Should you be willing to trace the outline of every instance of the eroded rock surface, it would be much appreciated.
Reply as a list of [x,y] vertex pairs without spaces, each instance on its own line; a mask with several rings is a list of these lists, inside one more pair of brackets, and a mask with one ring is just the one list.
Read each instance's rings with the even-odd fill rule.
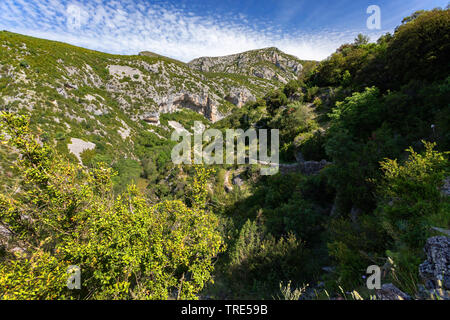
[[376,295],[378,299],[383,300],[410,300],[411,298],[410,296],[403,292],[394,285],[391,283],[387,283],[389,284],[383,284],[380,289],[376,291]]
[[419,273],[425,283],[426,288],[433,289],[440,287],[439,282],[444,289],[450,290],[450,237],[442,236],[436,236],[428,239],[424,249],[427,259],[419,267]]

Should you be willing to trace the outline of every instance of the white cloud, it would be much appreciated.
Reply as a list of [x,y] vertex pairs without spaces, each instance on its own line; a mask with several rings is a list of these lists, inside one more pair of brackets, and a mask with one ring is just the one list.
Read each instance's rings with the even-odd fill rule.
[[68,42],[72,44],[110,53],[127,54],[136,54],[141,51],[147,50],[187,62],[194,58],[202,56],[218,56],[236,53],[248,50],[275,46],[286,52],[304,59],[320,60],[325,58],[344,42],[352,41],[357,33],[353,32],[343,33],[339,32],[319,31],[313,34],[300,33],[285,35],[274,27],[254,27],[258,22],[251,21],[252,26],[241,16],[237,15],[235,19],[229,17],[209,16],[201,16],[169,6],[163,7],[142,1],[126,1],[122,3],[115,1],[108,1],[104,4],[100,1],[74,1],[42,0],[29,1],[17,0],[2,0],[0,15],[0,28],[37,37]]

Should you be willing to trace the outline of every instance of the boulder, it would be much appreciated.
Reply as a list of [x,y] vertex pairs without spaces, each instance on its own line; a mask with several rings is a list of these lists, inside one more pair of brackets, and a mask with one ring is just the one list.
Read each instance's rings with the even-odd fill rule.
[[238,175],[239,176],[235,176],[232,181],[233,184],[238,186],[240,187],[242,186],[244,182],[242,178]]
[[394,285],[391,283],[387,283],[389,284],[383,284],[379,290],[376,290],[376,295],[378,299],[383,300],[411,300],[410,296],[403,292]]
[[12,233],[9,229],[4,226],[0,224],[0,245],[4,246],[4,244],[5,246],[11,237],[12,235]]

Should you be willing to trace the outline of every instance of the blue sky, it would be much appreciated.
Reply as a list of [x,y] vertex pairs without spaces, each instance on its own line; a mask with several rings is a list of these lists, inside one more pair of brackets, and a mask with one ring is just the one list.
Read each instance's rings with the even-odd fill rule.
[[[343,43],[352,41],[358,33],[363,33],[375,40],[382,34],[393,31],[403,18],[417,10],[444,7],[448,4],[449,0],[335,0],[331,1],[319,0],[181,0],[174,1],[141,0],[0,0],[0,29],[48,39],[63,41],[76,45],[105,52],[123,54],[135,54],[145,49],[187,62],[194,58],[202,56],[218,56],[271,46],[275,46],[288,53],[293,54],[303,59],[323,60]],[[366,22],[370,15],[365,12],[370,5],[378,5],[381,10],[381,30],[368,30]]]

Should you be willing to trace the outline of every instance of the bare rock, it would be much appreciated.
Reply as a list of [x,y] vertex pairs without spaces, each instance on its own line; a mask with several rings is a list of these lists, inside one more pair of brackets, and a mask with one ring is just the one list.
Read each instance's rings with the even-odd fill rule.
[[410,296],[403,292],[394,285],[391,283],[387,283],[389,284],[383,284],[381,288],[382,289],[377,290],[376,293],[377,298],[381,300],[411,300]]
[[68,98],[68,95],[64,89],[65,88],[57,88],[56,91],[57,89],[57,93],[65,98]]
[[433,289],[440,288],[440,283],[445,290],[450,290],[450,237],[442,236],[436,236],[428,239],[424,248],[427,258],[419,267],[419,273],[425,283],[425,287],[428,289]]
[[273,47],[263,49],[247,51],[242,53],[219,57],[203,57],[195,59],[188,63],[189,67],[195,70],[206,72],[222,72],[240,74],[257,77],[262,79],[278,81],[284,83],[292,79],[296,79],[303,70],[302,62],[298,58],[284,53],[278,49]]
[[71,144],[68,144],[67,148],[68,146],[69,151],[75,155],[79,161],[80,164],[82,164],[81,154],[86,150],[90,150],[94,149],[96,145],[93,143],[84,141],[80,139],[76,138],[71,138]]
[[241,107],[246,103],[250,101],[255,101],[256,99],[255,97],[248,89],[244,88],[232,88],[230,92],[225,98],[228,101],[240,108]]
[[159,113],[169,113],[185,108],[190,109],[201,114],[202,114],[213,122],[219,120],[221,116],[218,112],[216,103],[217,103],[216,99],[212,97],[206,93],[198,94],[187,93],[182,93],[170,95],[161,100],[159,107]]
[[240,187],[242,186],[244,182],[242,178],[238,175],[239,176],[234,177],[232,181],[233,184],[238,186]]

